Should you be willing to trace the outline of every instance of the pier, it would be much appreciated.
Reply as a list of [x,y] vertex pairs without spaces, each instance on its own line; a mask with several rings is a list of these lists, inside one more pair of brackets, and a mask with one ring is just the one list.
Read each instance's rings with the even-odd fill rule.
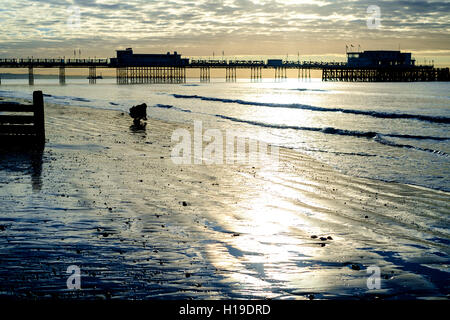
[[186,80],[186,67],[117,67],[116,70],[116,79],[118,84],[135,84],[158,83],[184,83]]
[[[111,68],[110,61],[109,59],[30,59],[14,58],[12,59],[0,59],[0,68],[11,68],[28,69],[28,79],[29,85],[34,85],[34,71],[38,68],[50,68],[59,69],[59,73],[58,76],[60,84],[64,85],[66,82],[66,69],[71,68],[89,68],[89,83],[95,83],[96,72],[97,68]],[[90,77],[94,76],[94,78]]]
[[443,68],[441,69],[430,66],[419,66],[412,68],[363,68],[341,67],[336,67],[324,68],[322,71],[322,81],[333,81],[356,82],[407,82],[430,81],[449,81],[449,68]]
[[415,65],[410,53],[401,53],[397,51],[372,51],[348,53],[348,62],[296,61],[291,61],[278,59],[258,60],[220,60],[200,59],[194,60],[183,58],[177,52],[164,54],[134,54],[131,48],[123,50],[117,50],[117,57],[108,59],[0,59],[0,68],[19,68],[28,69],[28,79],[29,85],[34,85],[35,81],[34,73],[36,68],[59,68],[59,83],[63,86],[66,82],[66,68],[87,68],[89,72],[89,83],[94,84],[96,83],[98,69],[115,69],[117,84],[182,83],[186,82],[186,69],[199,69],[199,82],[209,82],[211,78],[211,69],[222,69],[227,82],[235,82],[237,69],[244,69],[249,70],[251,81],[261,81],[263,77],[263,70],[272,70],[274,79],[280,81],[287,79],[287,70],[297,70],[297,76],[299,80],[311,79],[311,70],[318,70],[322,72],[322,81],[375,82],[385,82],[442,81],[450,81],[450,75],[449,68],[436,68],[432,66],[425,66]]

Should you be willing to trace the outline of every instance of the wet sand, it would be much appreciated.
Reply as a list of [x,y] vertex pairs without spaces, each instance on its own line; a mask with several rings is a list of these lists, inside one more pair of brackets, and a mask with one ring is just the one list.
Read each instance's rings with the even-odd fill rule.
[[[149,119],[146,130],[132,130],[130,116],[121,112],[46,104],[46,128],[48,141],[42,153],[3,151],[0,156],[0,297],[24,299],[72,298],[91,299],[217,299],[234,298],[313,299],[360,298],[366,299],[449,298],[449,194],[424,188],[346,176],[309,157],[287,149],[280,148],[280,163],[278,169],[269,163],[258,165],[175,165],[170,159],[172,131],[181,127],[191,130],[190,126]],[[75,264],[81,268],[81,290],[68,290],[66,268]],[[367,268],[374,265],[381,269],[381,289],[367,288]]]

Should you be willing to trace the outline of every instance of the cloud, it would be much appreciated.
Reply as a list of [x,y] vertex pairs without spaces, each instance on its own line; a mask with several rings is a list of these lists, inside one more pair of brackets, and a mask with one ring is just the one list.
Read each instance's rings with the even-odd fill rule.
[[[187,1],[177,0],[159,1],[137,0],[124,1],[120,0],[25,0],[18,2],[14,0],[2,0],[3,7],[0,13],[0,44],[3,55],[32,54],[57,51],[58,45],[61,51],[76,47],[88,48],[93,54],[112,54],[114,49],[128,45],[165,50],[169,48],[183,48],[195,52],[219,45],[233,51],[242,48],[272,51],[276,49],[285,50],[296,46],[309,47],[310,51],[325,50],[329,53],[337,53],[345,43],[354,42],[383,45],[402,41],[408,48],[422,50],[432,45],[437,50],[450,50],[450,1],[399,1],[345,0],[341,1],[323,0],[211,0]],[[381,11],[381,28],[374,30],[368,29],[366,23],[368,17],[367,6],[377,4]],[[81,23],[75,27],[67,23],[74,13],[73,6],[79,9]],[[324,43],[329,43],[329,48],[324,48]]]

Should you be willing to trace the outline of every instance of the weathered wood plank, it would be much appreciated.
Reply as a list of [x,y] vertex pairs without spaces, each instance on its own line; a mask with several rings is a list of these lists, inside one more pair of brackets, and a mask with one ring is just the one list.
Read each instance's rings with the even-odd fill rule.
[[0,112],[33,112],[35,111],[35,107],[32,105],[26,105],[7,103],[0,103]]
[[0,133],[7,134],[24,134],[22,135],[36,134],[36,130],[35,126],[31,125],[1,125],[0,128]]
[[35,124],[36,133],[41,143],[45,144],[45,127],[44,108],[44,104],[43,95],[42,91],[34,91],[33,94],[34,115],[35,119]]
[[13,115],[0,115],[0,124],[30,124],[34,123],[35,119],[35,117],[30,115],[31,116]]

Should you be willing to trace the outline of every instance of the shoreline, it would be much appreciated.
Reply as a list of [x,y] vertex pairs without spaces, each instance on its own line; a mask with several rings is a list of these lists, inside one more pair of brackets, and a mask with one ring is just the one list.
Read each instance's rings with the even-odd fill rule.
[[[394,183],[402,185],[426,189],[426,190],[442,192],[450,196],[450,191],[444,190],[442,188],[433,188],[429,186],[400,181],[390,180],[386,180],[378,178],[357,175],[353,175],[345,172],[337,167],[335,167],[321,160],[316,159],[312,156],[306,154],[300,150],[298,150],[294,147],[286,147],[278,145],[275,145],[276,147],[291,150],[302,155],[309,157],[315,161],[318,161],[328,166],[332,166],[335,171],[347,176],[371,180],[378,181],[382,183]],[[79,108],[83,108],[103,111],[110,112],[127,113],[126,111],[111,107],[97,107],[77,105],[61,104],[55,103],[45,103],[47,104],[56,105],[62,107]],[[18,103],[33,103],[30,99],[10,97],[0,95],[0,103],[2,103],[2,100],[14,101]],[[167,120],[153,119],[154,120],[170,123],[170,124],[182,126],[185,125],[190,128],[193,126]],[[148,106],[148,108],[152,108],[152,106]],[[111,104],[114,106],[117,104]],[[44,97],[46,96],[44,93]]]
[[[40,162],[41,172],[34,176],[28,159],[4,154],[0,159],[0,198],[5,205],[0,224],[6,228],[0,232],[0,257],[0,297],[13,296],[21,298],[135,298],[139,299],[192,298],[206,299],[243,298],[308,299],[312,293],[316,299],[375,298],[416,298],[425,297],[446,298],[449,285],[446,268],[448,249],[448,192],[417,186],[349,176],[294,150],[280,148],[280,168],[276,171],[269,166],[229,165],[175,165],[170,161],[171,133],[178,128],[193,129],[190,125],[148,119],[146,131],[133,131],[130,127],[132,121],[126,112],[80,107],[46,104],[47,143]],[[83,291],[74,294],[65,288],[67,265],[81,265]],[[367,268],[372,265],[380,266],[382,278],[382,289],[370,290],[367,286]],[[45,266],[34,279],[41,263]],[[18,164],[11,164],[11,156]]]

